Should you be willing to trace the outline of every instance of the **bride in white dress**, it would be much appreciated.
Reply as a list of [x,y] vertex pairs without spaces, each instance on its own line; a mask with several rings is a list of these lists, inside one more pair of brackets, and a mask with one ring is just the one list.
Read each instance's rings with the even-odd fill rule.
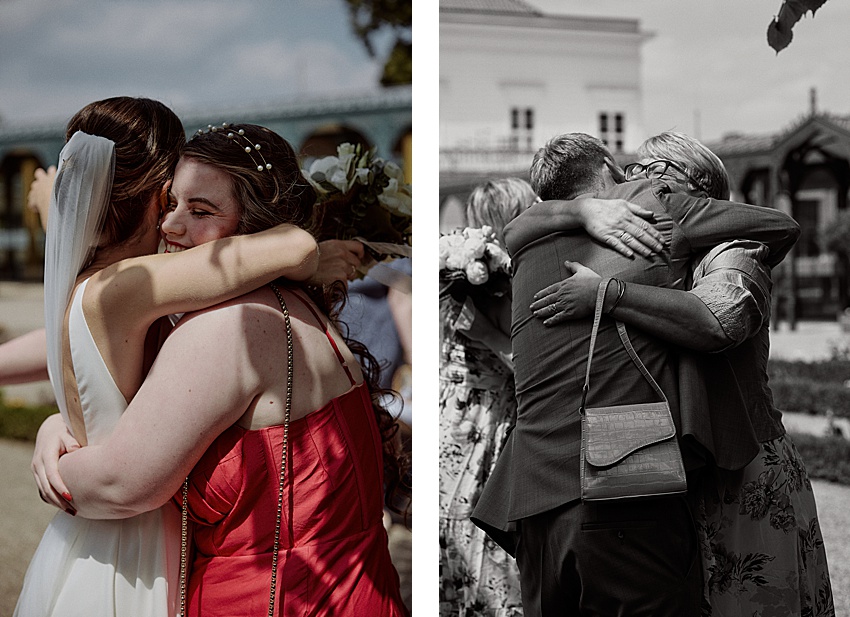
[[[312,235],[286,224],[253,235],[222,239],[182,253],[156,255],[160,199],[185,138],[179,119],[163,104],[146,99],[120,97],[89,104],[71,119],[66,133],[70,138],[62,152],[51,201],[45,253],[45,310],[48,370],[63,420],[81,445],[104,441],[139,387],[157,349],[155,337],[160,316],[199,309],[239,295],[282,276],[301,281],[314,274],[319,256]],[[133,617],[175,616],[179,609],[180,514],[173,505],[124,520],[89,520],[75,516],[67,500],[51,489],[41,488],[42,498],[63,508],[49,525],[30,564],[15,612],[15,617]]]

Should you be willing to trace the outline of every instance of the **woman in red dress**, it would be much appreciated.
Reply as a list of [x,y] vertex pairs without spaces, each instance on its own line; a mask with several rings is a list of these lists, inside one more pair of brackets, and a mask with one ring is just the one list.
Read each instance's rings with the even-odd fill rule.
[[[192,524],[192,545],[187,546],[186,607],[187,615],[403,615],[406,611],[400,598],[398,576],[390,559],[382,518],[384,501],[400,478],[392,418],[379,402],[380,392],[374,387],[377,368],[367,350],[340,335],[330,315],[342,289],[268,285],[212,308],[184,315],[164,343],[146,379],[107,442],[75,451],[60,458],[59,469],[79,514],[88,518],[122,518],[160,506],[175,494]],[[245,233],[286,220],[295,224],[308,222],[314,200],[312,189],[302,180],[294,152],[284,139],[262,127],[244,125],[197,135],[187,145],[173,182],[161,227],[170,250],[184,250],[206,240],[213,228]],[[263,148],[243,149],[241,139]],[[354,352],[364,361],[362,371]]]

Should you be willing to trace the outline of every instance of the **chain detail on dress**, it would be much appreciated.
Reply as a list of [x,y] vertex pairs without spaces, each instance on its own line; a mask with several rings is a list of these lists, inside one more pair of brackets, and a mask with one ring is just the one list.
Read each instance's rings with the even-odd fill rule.
[[180,613],[180,617],[185,617],[186,613],[186,583],[187,561],[187,540],[188,526],[187,522],[188,514],[187,502],[188,498],[188,490],[189,478],[187,477],[184,481],[182,488],[181,527],[181,545],[180,568],[180,600],[181,606]]
[[290,316],[284,300],[279,290],[273,283],[269,285],[277,297],[283,313],[286,327],[288,363],[286,402],[284,421],[284,435],[281,462],[277,510],[275,527],[269,607],[268,617],[273,617],[276,587],[279,544],[282,513],[283,496],[286,464],[287,460],[288,434],[291,411],[293,376],[293,349]]
[[[273,617],[276,591],[279,545],[282,516],[283,497],[288,445],[288,435],[291,412],[293,377],[293,348],[290,316],[285,302],[279,290],[274,284],[269,284],[279,301],[284,318],[286,330],[288,367],[285,411],[284,422],[284,433],[279,480],[279,486],[272,561],[272,570],[268,617]],[[184,479],[182,494],[181,529],[180,601],[181,605],[180,617],[186,617],[186,582],[187,560],[188,512],[188,492],[189,478]]]

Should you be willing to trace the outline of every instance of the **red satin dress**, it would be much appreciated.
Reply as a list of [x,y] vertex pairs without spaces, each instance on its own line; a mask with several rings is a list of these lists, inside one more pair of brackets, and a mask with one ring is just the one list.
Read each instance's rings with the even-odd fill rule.
[[[326,615],[401,616],[407,614],[399,593],[399,578],[390,558],[383,520],[383,475],[381,442],[366,384],[356,384],[329,333],[324,329],[352,384],[351,389],[304,417],[290,423],[279,550],[275,615],[298,617]],[[193,524],[193,555],[187,593],[187,614],[194,617],[267,616],[283,434],[283,425],[251,430],[233,425],[215,440],[190,475],[189,516]],[[302,300],[320,321],[311,306]]]

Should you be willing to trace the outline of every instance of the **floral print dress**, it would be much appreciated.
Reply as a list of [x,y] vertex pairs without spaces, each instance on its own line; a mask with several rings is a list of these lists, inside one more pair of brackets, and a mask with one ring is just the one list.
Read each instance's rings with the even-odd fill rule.
[[753,242],[735,241],[713,249],[695,268],[693,293],[699,297],[717,318],[727,335],[739,345],[725,352],[734,369],[758,433],[772,436],[761,441],[759,455],[744,468],[735,472],[714,468],[706,473],[697,491],[696,522],[701,548],[704,578],[704,617],[834,617],[835,613],[824,545],[813,491],[803,461],[781,423],[781,413],[775,409],[767,380],[767,361],[769,352],[770,272],[760,261],[764,247]]
[[462,323],[470,317],[460,301],[448,296],[441,299],[441,341],[439,415],[440,455],[439,536],[440,550],[440,616],[479,616],[510,617],[521,616],[521,601],[518,572],[515,561],[468,519],[505,442],[508,429],[515,421],[516,409],[512,371],[496,354],[473,343],[462,334]]

